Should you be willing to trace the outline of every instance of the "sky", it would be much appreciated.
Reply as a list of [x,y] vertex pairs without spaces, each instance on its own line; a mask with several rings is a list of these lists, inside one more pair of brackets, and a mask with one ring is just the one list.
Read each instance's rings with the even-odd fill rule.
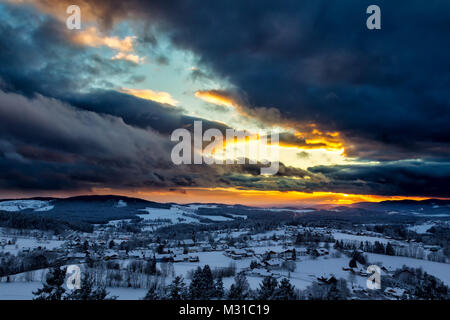
[[[0,0],[0,199],[40,196],[67,196],[83,194],[118,194],[165,202],[213,202],[267,206],[303,206],[403,199],[450,198],[450,41],[450,1],[440,0],[431,2],[413,1],[288,0],[284,1],[176,1]],[[202,121],[203,129],[244,130],[252,134],[260,132],[279,132],[279,169],[276,175],[260,175],[261,156],[249,153],[245,164],[174,164],[170,155],[176,143],[170,139],[173,131],[182,128],[193,131],[194,121]],[[367,6],[377,4],[381,10],[381,30],[370,30],[366,28]],[[81,8],[81,29],[68,29],[66,24],[70,4]],[[240,145],[238,140],[215,151],[215,158],[228,159],[230,150]]]

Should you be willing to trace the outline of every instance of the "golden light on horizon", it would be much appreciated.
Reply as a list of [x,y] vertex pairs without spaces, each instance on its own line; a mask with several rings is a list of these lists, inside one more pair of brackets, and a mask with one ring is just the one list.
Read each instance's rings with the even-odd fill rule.
[[[296,207],[319,206],[329,206],[350,205],[359,202],[379,202],[387,200],[422,200],[429,199],[429,197],[397,196],[392,196],[370,195],[326,192],[312,192],[312,193],[293,191],[259,190],[246,190],[234,188],[180,188],[171,190],[138,190],[128,191],[124,190],[120,191],[114,190],[114,193],[126,196],[141,198],[153,201],[162,202],[174,202],[182,204],[191,203],[219,203],[232,205],[237,204],[259,207],[279,207],[292,206]],[[93,194],[111,194],[113,190],[109,189],[94,189]]]

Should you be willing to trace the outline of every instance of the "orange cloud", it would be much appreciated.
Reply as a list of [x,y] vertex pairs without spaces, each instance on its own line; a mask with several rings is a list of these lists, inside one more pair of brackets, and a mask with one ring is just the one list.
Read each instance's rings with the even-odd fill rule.
[[238,97],[226,91],[220,90],[202,90],[194,92],[196,97],[210,103],[234,108],[240,115],[256,119],[264,124],[281,127],[287,131],[280,140],[280,146],[302,149],[324,149],[334,151],[340,151],[345,152],[343,143],[338,132],[322,131],[316,128],[316,124],[304,124],[293,122],[282,117],[278,110],[274,108],[264,108],[266,107],[251,108],[247,107],[240,102]]
[[144,60],[144,58],[134,54],[129,54],[121,52],[119,52],[111,59],[114,60],[124,60],[132,62],[138,64],[143,62]]
[[139,98],[153,101],[157,102],[174,106],[176,106],[179,102],[172,97],[169,93],[160,91],[159,92],[148,89],[139,89],[121,88],[119,91],[123,93],[129,94]]
[[209,103],[220,105],[228,107],[235,107],[238,105],[234,100],[233,98],[225,94],[224,92],[216,90],[201,90],[195,92],[195,96]]
[[123,39],[116,37],[101,36],[98,31],[95,27],[90,27],[88,29],[72,33],[74,34],[72,38],[73,42],[83,46],[98,47],[105,46],[119,51],[120,52],[128,52],[133,51],[133,42],[136,37],[132,36],[128,36]]
[[72,32],[70,33],[71,41],[76,44],[83,46],[94,47],[107,47],[114,50],[119,51],[116,55],[112,57],[112,60],[124,60],[132,62],[138,64],[143,62],[144,58],[137,55],[133,53],[134,49],[134,40],[137,38],[134,36],[128,36],[122,39],[116,36],[105,36],[101,35],[95,27],[91,27],[87,29],[79,31]]
[[[136,38],[135,36],[128,36],[122,39],[115,36],[105,36],[100,33],[96,27],[92,26],[84,30],[74,31],[67,33],[70,40],[74,43],[82,46],[95,47],[107,47],[119,51],[111,60],[126,60],[137,64],[142,63],[145,59],[133,53],[134,50],[133,43]],[[104,21],[97,21],[99,16],[103,16],[110,9],[103,5],[101,1],[80,0],[75,3],[63,0],[7,0],[10,2],[19,5],[32,5],[41,11],[54,17],[64,23],[69,15],[65,12],[68,6],[74,4],[78,5],[81,9],[82,25],[86,23],[95,23],[100,24],[104,27]],[[110,27],[102,29],[109,30]]]
[[71,0],[7,0],[8,2],[19,5],[32,5],[41,11],[47,14],[51,14],[55,18],[63,22],[65,22],[68,16],[66,12],[67,7],[71,5],[77,5],[81,8],[82,20],[84,22],[93,22],[99,19],[99,17],[104,16],[108,12],[109,8],[102,3],[102,1],[80,0],[75,1]]

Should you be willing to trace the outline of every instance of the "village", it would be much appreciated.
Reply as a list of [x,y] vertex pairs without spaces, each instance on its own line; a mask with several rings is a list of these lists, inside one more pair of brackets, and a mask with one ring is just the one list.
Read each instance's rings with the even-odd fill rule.
[[[213,232],[199,232],[189,239],[162,239],[153,233],[158,229],[155,224],[166,225],[166,221],[144,221],[143,229],[148,231],[137,233],[122,231],[127,221],[114,221],[105,225],[96,225],[92,233],[84,233],[69,231],[61,235],[50,235],[44,232],[35,231],[25,235],[14,234],[14,230],[3,229],[0,238],[0,252],[3,261],[11,254],[26,257],[38,252],[47,257],[47,268],[41,268],[37,265],[35,270],[29,270],[7,275],[0,278],[0,287],[7,283],[41,281],[45,270],[52,265],[79,265],[84,269],[97,274],[97,281],[110,286],[125,287],[143,290],[154,277],[168,281],[179,275],[190,281],[194,268],[209,265],[214,275],[223,279],[225,285],[230,284],[237,273],[244,273],[249,281],[251,287],[256,288],[264,278],[289,279],[297,289],[305,288],[315,282],[326,285],[336,282],[338,278],[346,279],[355,297],[370,293],[365,282],[372,273],[366,269],[372,263],[380,268],[382,277],[393,274],[396,269],[407,263],[422,267],[430,273],[436,270],[435,265],[439,265],[439,272],[435,275],[445,282],[449,282],[450,266],[446,260],[428,261],[439,252],[440,248],[423,244],[414,240],[395,239],[372,231],[350,230],[342,230],[328,227],[311,227],[284,225],[268,231],[257,233],[250,228],[217,230]],[[403,288],[387,287],[383,289],[384,297],[396,299],[406,296]],[[138,275],[130,281],[129,272]],[[404,258],[397,255],[408,256]],[[149,228],[149,222],[153,227]]]

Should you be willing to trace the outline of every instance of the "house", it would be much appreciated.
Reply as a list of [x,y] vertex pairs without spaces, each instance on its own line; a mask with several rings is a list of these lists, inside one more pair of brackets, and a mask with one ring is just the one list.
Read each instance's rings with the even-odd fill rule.
[[[294,257],[295,256],[296,256],[296,252],[294,251],[296,249],[289,249],[284,251],[280,253],[279,254],[279,258],[286,260],[295,260]],[[295,254],[293,253],[295,252]]]
[[354,269],[350,267],[342,267],[342,270],[345,271],[349,271],[353,273],[354,273]]
[[201,247],[199,246],[191,246],[187,248],[189,253],[199,252],[203,251]]
[[304,256],[308,255],[308,249],[303,247],[299,248],[294,249],[296,250],[296,256]]
[[189,257],[187,255],[181,254],[179,255],[173,256],[172,260],[174,263],[179,262],[183,262],[188,261]]
[[247,250],[243,249],[230,248],[225,250],[225,254],[235,260],[239,260],[246,257],[251,256],[252,256]]
[[386,295],[398,298],[400,298],[405,294],[405,290],[400,288],[397,288],[387,287],[384,292]]
[[170,254],[165,253],[163,254],[155,254],[156,263],[157,262],[167,262],[172,261],[172,255]]
[[253,256],[255,254],[254,250],[250,248],[245,248],[247,249],[243,249],[245,250],[248,257]]
[[205,252],[214,251],[213,247],[209,244],[201,244],[200,247],[203,252]]
[[118,256],[115,252],[114,254],[106,255],[104,256],[104,260],[106,261],[116,259],[118,259]]
[[138,259],[138,258],[142,258],[143,257],[142,252],[141,252],[138,250],[132,250],[128,252],[128,257]]
[[197,256],[189,256],[188,259],[189,262],[199,262],[199,257]]
[[407,282],[409,280],[414,278],[414,273],[411,271],[407,269],[403,269],[399,274],[395,275],[399,280]]
[[250,275],[258,276],[263,277],[273,276],[272,275],[272,273],[265,269],[260,268],[256,268],[250,271]]
[[268,260],[278,258],[278,253],[272,250],[265,252],[265,254],[264,254],[267,258]]
[[317,280],[323,284],[335,284],[337,283],[337,279],[333,276],[332,276],[328,278],[326,278],[322,276],[323,277],[318,277]]
[[86,257],[86,254],[84,253],[76,252],[72,252],[67,255],[68,260],[69,259],[81,259]]
[[275,259],[270,259],[263,262],[267,268],[278,268],[282,266],[283,260],[282,260],[278,258],[273,258]]
[[359,275],[363,277],[365,277],[369,276],[369,272],[368,274],[364,269],[360,269],[359,271]]
[[383,271],[386,273],[390,273],[393,272],[384,266],[382,266],[381,269]]
[[180,255],[184,254],[185,251],[184,248],[175,248],[170,251],[175,255]]
[[195,242],[191,239],[186,239],[181,241],[180,241],[182,245],[189,246],[194,246]]
[[330,254],[329,253],[329,251],[327,249],[323,248],[319,248],[315,249],[308,249],[308,254],[316,256],[321,256]]

